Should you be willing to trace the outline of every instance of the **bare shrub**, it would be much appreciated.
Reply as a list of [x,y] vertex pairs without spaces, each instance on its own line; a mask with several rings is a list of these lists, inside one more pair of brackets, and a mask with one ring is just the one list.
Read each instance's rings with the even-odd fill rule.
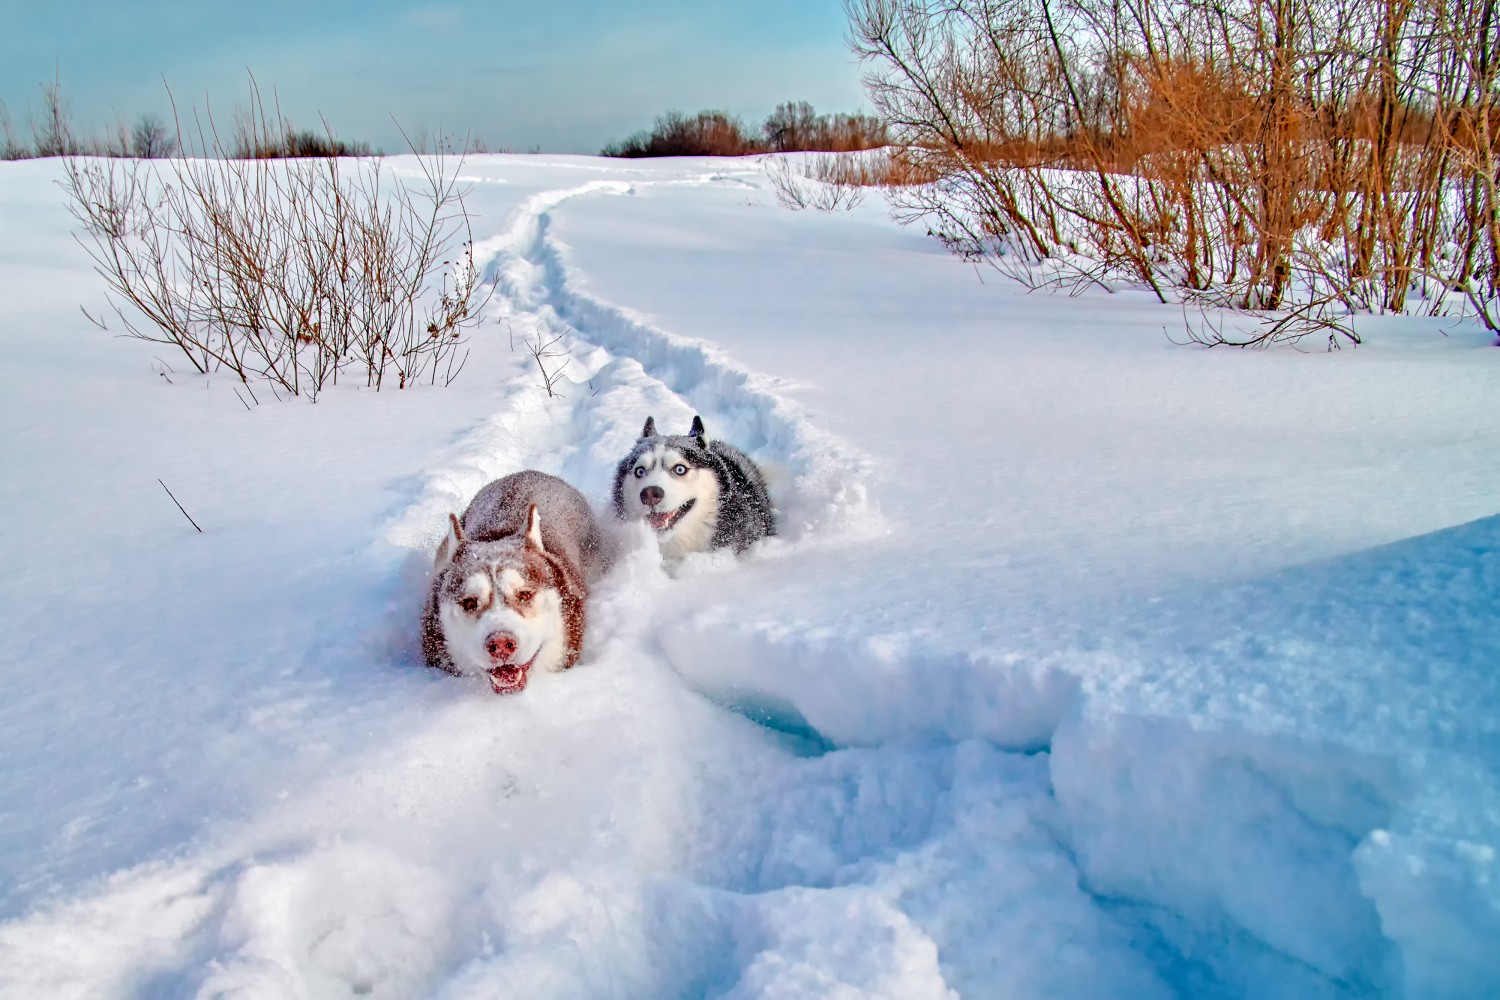
[[[392,177],[379,159],[349,160],[327,154],[301,159],[233,159],[209,118],[198,121],[193,147],[167,160],[67,159],[64,184],[75,216],[84,226],[83,243],[112,294],[111,303],[128,336],[178,347],[199,372],[223,370],[313,399],[347,372],[377,390],[391,380],[402,389],[421,381],[451,383],[467,356],[462,337],[484,302],[457,173],[461,162],[434,155],[417,157],[423,177],[410,186]],[[253,131],[234,136],[255,148],[285,138],[290,129],[280,116],[268,116],[253,95]]]
[[4,102],[0,100],[0,160],[8,161],[24,159],[32,155],[29,147],[19,141],[15,135],[11,118]]
[[174,155],[178,148],[178,142],[175,135],[160,117],[150,113],[139,115],[134,125],[128,127],[121,121],[111,133],[102,138],[95,137],[78,142],[79,155],[86,155],[143,159],[165,158]]
[[740,156],[764,151],[764,145],[747,130],[739,119],[724,112],[708,110],[689,116],[675,110],[659,116],[651,129],[637,133],[624,140],[606,146],[600,155],[629,158],[677,156]]
[[289,123],[278,134],[268,134],[254,130],[245,130],[237,126],[234,143],[228,152],[231,157],[239,159],[370,157],[373,150],[368,143],[340,139],[326,130],[322,132],[308,129],[297,129]]
[[687,156],[693,155],[738,156],[767,152],[821,151],[826,152],[853,152],[877,148],[887,144],[885,125],[876,117],[863,114],[817,114],[807,101],[781,103],[759,128],[759,135],[749,130],[739,119],[721,111],[703,111],[691,117],[675,110],[657,118],[653,127],[606,146],[601,155],[622,157]]
[[850,210],[862,202],[866,186],[871,186],[870,174],[858,154],[813,154],[796,157],[767,156],[762,164],[780,204],[795,211],[810,208],[822,211]]
[[932,183],[936,178],[919,168],[900,150],[882,148],[869,150],[831,154],[769,155],[761,163],[780,204],[794,210],[811,208],[823,211],[849,210],[860,204],[867,190],[893,188]]
[[130,131],[130,156],[142,159],[152,159],[169,157],[176,153],[179,144],[177,139],[164,120],[153,114],[147,113],[139,116]]
[[603,148],[602,155],[620,157],[690,156],[739,156],[767,152],[819,151],[828,152],[852,152],[877,148],[887,144],[885,125],[874,116],[861,114],[817,114],[806,101],[781,103],[762,125],[759,135],[749,130],[739,119],[721,111],[703,111],[691,116],[675,111],[659,116],[652,127]]
[[817,114],[809,102],[785,102],[778,106],[762,125],[762,131],[771,150],[778,152],[813,151],[836,152],[851,152],[877,148],[887,145],[885,125],[875,116],[860,114]]
[[[121,122],[101,135],[81,135],[75,128],[59,81],[41,85],[41,108],[26,115],[31,135],[30,143],[17,139],[7,108],[0,101],[0,161],[59,156],[92,156],[146,159],[172,157],[181,147],[174,127],[157,114],[143,112],[130,127]],[[297,130],[285,125],[284,134],[266,129],[244,129],[243,135],[257,134],[258,140],[242,149],[236,144],[230,151],[235,155],[284,156],[370,156],[369,144],[345,142],[331,135]]]
[[492,146],[483,136],[465,132],[461,133],[444,130],[440,127],[435,130],[419,129],[408,137],[410,146],[414,152],[440,154],[451,156],[462,156],[509,152],[504,147]]
[[[274,96],[270,108],[265,105],[252,78],[250,82],[250,100],[247,106],[239,109],[234,113],[232,139],[226,151],[230,158],[241,159],[369,157],[373,152],[368,143],[341,140],[334,132],[326,120],[321,121],[322,131],[296,128],[282,112]],[[215,134],[214,145],[218,146],[218,138]]]
[[67,103],[63,97],[59,81],[55,80],[51,83],[42,85],[42,109],[40,114],[32,117],[30,124],[33,137],[33,152],[36,157],[52,157],[77,155],[83,151],[73,132]]
[[1133,283],[1202,309],[1234,308],[1261,316],[1261,332],[1240,338],[1201,323],[1192,336],[1206,343],[1265,344],[1322,332],[1332,344],[1358,341],[1348,319],[1361,311],[1474,312],[1493,330],[1497,298],[1496,107],[1500,24],[1493,5],[1439,0],[1146,0],[848,0],[853,44],[872,69],[866,85],[894,143],[937,181],[897,192],[899,217],[923,221],[951,249],[1034,284]]

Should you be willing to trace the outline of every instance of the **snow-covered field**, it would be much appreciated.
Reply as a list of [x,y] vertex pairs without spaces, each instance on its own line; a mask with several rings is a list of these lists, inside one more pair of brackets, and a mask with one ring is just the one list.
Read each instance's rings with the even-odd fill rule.
[[[100,333],[77,309],[102,305],[48,162],[0,165],[0,626],[0,995],[7,997],[1352,997],[1461,998],[1500,995],[1500,462],[1500,352],[1475,328],[1436,320],[1371,318],[1358,351],[1234,353],[1171,346],[1181,315],[1135,294],[1029,295],[888,221],[876,200],[836,216],[782,210],[754,161],[615,162],[583,157],[491,157],[469,161],[478,255],[497,288],[462,378],[450,389],[328,391],[319,401],[243,406],[228,378],[195,376],[163,350]],[[508,699],[420,666],[414,618],[442,521],[490,478],[529,466],[563,475],[602,505],[612,470],[647,416],[680,433],[695,413],[770,469],[783,533],[744,559],[696,558],[669,576],[642,532],[594,594],[584,663]],[[571,357],[561,399],[547,399],[522,340],[561,333]],[[196,533],[155,481],[160,477],[205,530]]]

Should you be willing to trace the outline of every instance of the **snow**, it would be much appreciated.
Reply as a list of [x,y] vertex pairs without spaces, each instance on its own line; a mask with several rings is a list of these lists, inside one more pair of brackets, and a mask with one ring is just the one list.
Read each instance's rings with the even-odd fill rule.
[[[227,377],[191,375],[162,350],[98,331],[103,289],[77,246],[51,163],[0,164],[0,500],[0,617],[9,636],[0,664],[0,996],[403,997],[1475,997],[1499,992],[1500,620],[1500,476],[1488,413],[1500,356],[1471,325],[1372,316],[1357,351],[1229,353],[1171,345],[1181,313],[1134,292],[1035,295],[953,259],[869,200],[847,214],[783,210],[757,162],[486,155],[467,162],[478,258],[497,290],[455,385],[243,406]],[[764,464],[781,511],[781,534],[740,559],[719,552],[665,571],[643,527],[620,529],[624,555],[593,593],[584,662],[509,699],[420,666],[416,613],[444,521],[490,479],[528,466],[565,477],[604,510],[612,472],[647,417],[680,431],[693,417]],[[571,360],[553,400],[522,343],[561,335]],[[196,533],[155,481],[160,478],[205,530]]]

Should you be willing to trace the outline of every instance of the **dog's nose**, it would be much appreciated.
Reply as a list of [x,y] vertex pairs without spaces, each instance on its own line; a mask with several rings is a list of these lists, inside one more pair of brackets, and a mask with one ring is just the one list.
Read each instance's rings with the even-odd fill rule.
[[642,503],[647,506],[654,506],[663,501],[665,494],[664,489],[658,486],[650,486],[642,489],[640,496]]
[[515,654],[518,647],[518,641],[515,635],[509,632],[498,631],[492,633],[486,638],[485,647],[492,659],[504,662],[510,660]]

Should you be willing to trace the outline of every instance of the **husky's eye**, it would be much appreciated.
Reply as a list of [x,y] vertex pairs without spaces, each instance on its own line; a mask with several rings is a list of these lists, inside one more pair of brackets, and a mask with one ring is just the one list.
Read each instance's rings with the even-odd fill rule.
[[521,590],[516,592],[515,597],[516,601],[521,604],[529,604],[533,600],[534,592],[530,590]]
[[647,471],[644,465],[638,465],[634,470],[634,475],[638,478],[643,478]]
[[680,477],[686,475],[689,469],[683,464],[680,463],[675,465],[672,470],[674,474]]
[[479,602],[474,596],[466,596],[459,601],[459,605],[464,611],[472,613],[477,610]]

